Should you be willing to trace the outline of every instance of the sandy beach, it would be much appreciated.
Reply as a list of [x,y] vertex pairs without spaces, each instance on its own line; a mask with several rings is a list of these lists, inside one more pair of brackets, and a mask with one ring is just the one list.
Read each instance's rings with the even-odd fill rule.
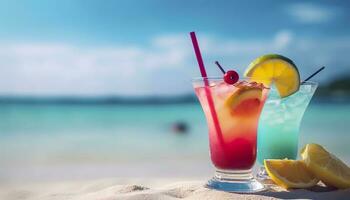
[[104,179],[96,180],[74,181],[48,182],[43,182],[32,184],[0,185],[0,199],[13,200],[23,199],[24,200],[59,200],[63,199],[72,200],[106,200],[127,199],[129,200],[162,199],[166,200],[181,199],[253,199],[251,200],[260,199],[349,199],[350,193],[350,189],[344,190],[337,190],[325,187],[321,184],[309,190],[300,189],[288,191],[274,185],[268,185],[269,189],[263,192],[252,194],[242,194],[230,193],[212,190],[204,187],[205,180],[181,180],[175,178],[171,179],[135,179],[131,180],[123,179]]

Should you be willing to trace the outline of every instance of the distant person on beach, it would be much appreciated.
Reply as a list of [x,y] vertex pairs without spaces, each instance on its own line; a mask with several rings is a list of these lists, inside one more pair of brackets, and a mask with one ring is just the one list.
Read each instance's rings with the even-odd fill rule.
[[172,129],[175,133],[179,134],[183,134],[188,133],[188,130],[189,128],[186,122],[181,121],[177,121],[179,122],[176,122],[172,125]]

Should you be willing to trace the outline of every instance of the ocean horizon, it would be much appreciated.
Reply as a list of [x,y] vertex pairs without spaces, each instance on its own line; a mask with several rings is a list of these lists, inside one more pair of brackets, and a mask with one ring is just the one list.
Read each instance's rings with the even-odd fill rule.
[[[198,100],[194,93],[187,93],[189,94],[175,95],[156,95],[134,96],[111,95],[99,96],[76,96],[72,95],[54,96],[46,96],[24,95],[0,95],[0,104],[42,104],[40,105],[49,104],[64,104],[68,105],[71,104],[76,105],[83,104],[81,105],[87,104],[106,105],[110,104],[119,105],[148,105],[153,104],[155,105],[166,104],[170,105],[175,104],[197,104]],[[313,102],[316,103],[332,104],[333,103],[343,103],[345,104],[350,103],[350,96],[346,93],[342,93],[330,95],[325,96],[316,92],[313,98]]]

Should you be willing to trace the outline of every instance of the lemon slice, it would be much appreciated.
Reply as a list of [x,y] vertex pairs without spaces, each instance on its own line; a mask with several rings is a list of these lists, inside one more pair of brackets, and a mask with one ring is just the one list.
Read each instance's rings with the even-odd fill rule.
[[285,97],[290,95],[294,93],[299,90],[300,82],[300,76],[297,68],[295,64],[290,59],[278,54],[267,54],[269,55],[264,55],[254,60],[248,67],[243,76],[249,77],[253,80],[262,82],[267,85],[270,85],[273,81],[281,97]]
[[232,114],[236,115],[236,114],[241,116],[246,115],[250,115],[255,113],[259,113],[257,112],[260,107],[260,105],[262,97],[262,88],[254,87],[248,87],[243,86],[237,90],[230,96],[226,99],[225,103],[230,109]]
[[280,186],[287,189],[292,188],[308,188],[313,186],[318,183],[319,180],[307,169],[306,165],[302,161],[296,160],[290,160],[268,159],[264,161],[264,165],[268,174],[273,181]]
[[307,144],[302,150],[301,155],[306,165],[312,173],[328,186],[333,186],[341,189],[350,188],[350,168],[344,163],[336,157],[330,153],[325,150],[321,145],[315,144]]

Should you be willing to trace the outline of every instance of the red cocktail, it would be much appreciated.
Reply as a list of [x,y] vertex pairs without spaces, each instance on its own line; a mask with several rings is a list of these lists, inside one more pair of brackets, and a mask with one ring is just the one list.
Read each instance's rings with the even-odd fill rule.
[[[207,121],[209,132],[209,136],[211,160],[217,169],[215,177],[210,181],[223,181],[230,182],[235,181],[240,183],[256,181],[252,178],[251,171],[256,159],[257,145],[257,128],[260,114],[266,98],[268,90],[260,83],[244,81],[240,81],[232,85],[227,83],[221,78],[199,78],[194,80],[193,83],[197,97],[198,97],[204,111]],[[243,188],[240,192],[246,192]],[[260,189],[259,186],[256,190],[262,189],[262,185]],[[209,181],[208,185],[213,184]]]
[[249,193],[263,190],[264,186],[253,178],[251,171],[256,158],[256,140],[257,127],[260,114],[267,95],[267,89],[263,84],[255,82],[239,81],[239,76],[237,72],[233,70],[225,71],[218,61],[215,62],[224,75],[224,78],[208,78],[195,33],[191,31],[190,35],[202,78],[194,79],[193,84],[196,92],[206,116],[209,132],[211,159],[217,169],[214,177],[207,182],[207,187],[220,190],[232,192]]

